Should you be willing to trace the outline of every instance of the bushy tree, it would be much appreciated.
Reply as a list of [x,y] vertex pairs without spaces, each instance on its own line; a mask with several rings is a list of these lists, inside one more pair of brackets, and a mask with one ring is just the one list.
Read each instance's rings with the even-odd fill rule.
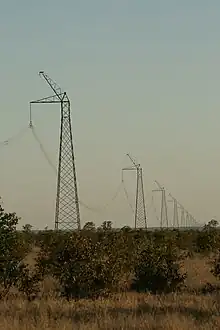
[[217,221],[213,219],[208,224],[203,227],[202,231],[198,233],[197,239],[196,241],[197,251],[201,253],[208,253],[217,251],[220,247],[220,234],[218,229],[217,228],[218,223]]
[[22,237],[16,230],[16,226],[18,223],[19,219],[15,213],[6,213],[0,204],[0,299],[5,297],[13,285],[15,287],[20,291],[26,294],[27,297],[30,301],[39,290],[39,284],[40,278],[38,273],[34,271],[31,272],[27,265],[25,264],[24,259],[28,252],[27,246]]
[[35,238],[34,234],[32,230],[32,225],[28,224],[25,224],[22,229],[23,229],[21,233],[20,234],[21,239],[23,239],[23,243],[25,246],[27,250],[27,252],[30,252],[35,244]]
[[104,221],[101,226],[102,227],[98,227],[98,230],[101,230],[106,232],[107,231],[112,231],[113,227],[112,229],[112,221]]
[[25,294],[26,298],[30,301],[34,300],[37,296],[40,290],[40,282],[41,282],[43,278],[41,273],[40,273],[36,267],[35,268],[31,270],[26,264],[22,263],[19,268],[19,275],[17,280],[15,284],[17,289],[22,293]]
[[144,248],[138,253],[137,260],[135,268],[135,280],[134,278],[135,286],[137,291],[148,291],[154,293],[166,293],[178,289],[183,283],[187,275],[181,272],[181,260],[184,258],[180,254],[179,250],[175,246],[172,241],[160,244],[156,244],[152,241],[145,244]]
[[96,229],[95,224],[92,222],[88,222],[84,225],[83,230],[86,231],[95,231]]
[[25,249],[16,231],[16,226],[19,220],[15,213],[6,213],[0,204],[0,298],[4,297],[9,291],[12,286],[16,284],[18,279],[20,275],[20,269],[22,261],[25,256]]
[[79,233],[74,233],[66,237],[61,241],[54,241],[42,249],[38,259],[38,266],[42,274],[51,274],[59,283],[63,294],[67,299],[85,297],[90,297],[95,298],[101,295],[109,294],[118,290],[120,282],[124,274],[130,271],[130,265],[129,246],[126,241],[126,235],[118,235],[112,232],[104,232],[100,240],[95,241],[90,238]]

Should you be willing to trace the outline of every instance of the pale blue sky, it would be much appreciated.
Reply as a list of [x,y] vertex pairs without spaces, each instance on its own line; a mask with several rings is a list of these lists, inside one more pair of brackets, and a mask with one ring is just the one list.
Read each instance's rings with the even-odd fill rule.
[[[220,189],[219,165],[220,161],[219,127],[220,117],[219,105],[220,49],[219,37],[220,23],[220,2],[216,0],[159,0],[150,1],[144,0],[102,0],[60,1],[2,0],[0,14],[1,97],[0,102],[0,141],[4,140],[28,125],[28,102],[52,94],[45,82],[39,78],[38,71],[44,70],[67,91],[72,103],[72,117],[80,200],[93,207],[102,207],[113,195],[121,179],[120,167],[130,165],[123,154],[130,152],[143,166],[147,205],[151,202],[151,191],[154,187],[153,180],[157,179],[192,212],[199,221],[204,222],[213,217],[220,219],[219,203]],[[39,228],[47,225],[53,228],[56,179],[29,130],[21,139],[0,149],[0,191],[7,209],[16,211],[22,218],[21,224],[30,223]],[[53,162],[57,162],[56,152],[58,147],[59,125],[59,107],[34,106],[34,120],[37,132]],[[103,214],[96,214],[82,209],[82,223],[91,220],[99,224],[106,219],[113,219],[117,225],[132,225],[133,219],[123,193]],[[126,183],[132,199],[135,191],[134,177],[126,173]],[[150,216],[150,225],[157,225],[154,214]],[[159,206],[158,194],[156,202]]]

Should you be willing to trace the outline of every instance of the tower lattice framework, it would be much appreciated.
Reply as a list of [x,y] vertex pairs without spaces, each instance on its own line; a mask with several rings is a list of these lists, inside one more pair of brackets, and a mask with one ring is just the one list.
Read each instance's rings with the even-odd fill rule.
[[173,227],[175,228],[179,228],[179,223],[178,208],[178,204],[176,199],[174,199],[174,207],[173,222]]
[[[73,230],[77,229],[80,230],[80,217],[79,202],[77,184],[77,180],[75,162],[73,143],[71,119],[71,112],[70,101],[66,93],[61,91],[61,88],[47,75],[42,70],[39,74],[44,78],[55,94],[51,96],[35,101],[30,102],[33,103],[60,103],[61,114],[60,131],[59,156],[57,179],[57,192],[56,197],[55,220],[55,230]],[[32,126],[32,122],[31,113],[30,114],[30,126]]]
[[178,206],[178,202],[176,198],[174,198],[170,193],[169,196],[173,199],[169,202],[173,202],[173,228],[179,228],[179,221]]
[[155,180],[155,182],[158,187],[158,189],[154,189],[153,192],[161,192],[162,196],[161,197],[161,202],[160,219],[160,227],[161,229],[170,227],[169,226],[168,212],[167,208],[166,193],[166,192],[165,188],[161,186],[159,182]]
[[135,229],[138,228],[147,228],[147,222],[146,211],[144,194],[143,177],[143,172],[141,167],[139,163],[136,168],[137,177],[136,196],[135,218]]

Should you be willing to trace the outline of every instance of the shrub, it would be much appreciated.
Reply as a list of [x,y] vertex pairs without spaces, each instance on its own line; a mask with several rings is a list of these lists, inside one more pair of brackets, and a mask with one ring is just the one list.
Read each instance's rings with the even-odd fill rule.
[[6,213],[0,204],[0,299],[6,296],[12,286],[16,284],[20,275],[20,272],[22,261],[26,254],[26,250],[16,231],[16,226],[18,222],[18,218],[15,213]]
[[211,272],[219,281],[220,279],[220,251],[218,251],[215,255],[214,259],[213,259],[208,263],[212,266],[211,268]]
[[123,275],[129,273],[131,268],[130,263],[129,244],[126,243],[127,236],[111,232],[107,232],[102,235],[99,241],[95,242],[88,237],[84,236],[80,233],[75,233],[65,238],[57,244],[53,243],[44,247],[38,258],[37,264],[42,274],[52,275],[59,283],[61,287],[62,295],[69,299],[73,298],[90,297],[95,298],[101,295],[106,295],[114,292],[119,289],[119,285]]
[[202,231],[198,233],[196,244],[197,248],[197,252],[204,253],[216,252],[216,250],[218,250],[220,246],[219,237],[220,239],[219,231],[220,230],[213,226],[212,227],[212,223],[207,224],[209,225],[205,225]]
[[144,250],[140,251],[135,268],[135,278],[134,283],[135,287],[138,292],[143,291],[149,291],[153,293],[165,293],[176,290],[182,285],[187,275],[181,273],[181,266],[180,261],[184,258],[179,253],[178,249],[173,245],[172,241],[163,244],[157,245],[151,242],[148,243]]
[[17,281],[16,284],[17,289],[21,292],[24,293],[28,300],[29,301],[31,301],[35,299],[40,290],[39,284],[42,279],[42,277],[40,273],[39,273],[37,269],[31,270],[29,269],[27,265],[23,264],[20,267],[19,272],[19,276]]

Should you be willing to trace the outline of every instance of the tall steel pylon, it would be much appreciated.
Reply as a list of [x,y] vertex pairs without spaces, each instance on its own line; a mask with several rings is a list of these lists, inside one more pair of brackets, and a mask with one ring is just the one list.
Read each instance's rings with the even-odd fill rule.
[[[169,227],[168,214],[167,208],[166,193],[165,188],[160,185],[158,181],[155,180],[156,185],[157,183],[158,189],[153,190],[153,192],[158,191],[160,191],[162,193],[161,206],[160,224],[160,227],[161,229],[165,227],[168,228]],[[164,225],[165,223],[165,226]]]
[[173,203],[173,228],[179,228],[179,221],[178,206],[178,202],[170,193],[169,195],[172,199],[171,203],[172,201]]
[[185,227],[185,221],[186,223],[185,218],[185,210],[183,206],[180,206],[181,212],[181,227]]
[[147,219],[145,201],[144,193],[143,178],[143,172],[142,168],[140,164],[136,164],[135,162],[129,154],[127,154],[133,165],[132,167],[124,168],[121,171],[134,170],[136,171],[136,191],[135,210],[134,221],[135,225],[135,229],[140,228],[147,228]]
[[54,95],[34,101],[30,102],[30,128],[32,125],[31,104],[37,103],[38,104],[51,104],[59,103],[61,110],[60,136],[59,151],[59,158],[57,178],[57,192],[56,197],[55,220],[55,230],[72,230],[76,229],[80,230],[80,217],[79,202],[77,186],[77,181],[74,155],[72,131],[71,120],[70,101],[66,92],[62,92],[61,88],[45,73],[42,71],[38,74],[47,81],[47,83],[53,91]]
[[186,210],[186,227],[188,227],[189,226],[190,216],[188,212]]

